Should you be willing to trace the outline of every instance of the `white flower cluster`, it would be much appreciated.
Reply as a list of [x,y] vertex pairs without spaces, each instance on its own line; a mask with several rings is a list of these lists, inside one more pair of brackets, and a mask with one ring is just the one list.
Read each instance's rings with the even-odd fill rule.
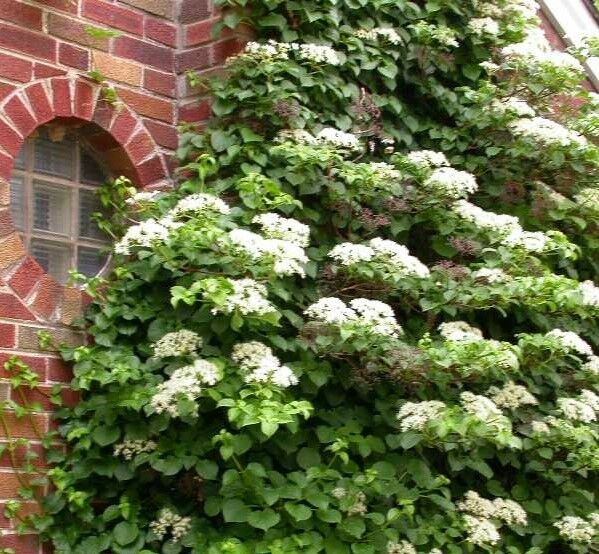
[[483,15],[498,18],[508,18],[511,16],[520,16],[526,19],[534,18],[540,8],[538,4],[535,0],[507,0],[499,1],[495,0],[489,3],[485,0],[479,0],[479,12]]
[[588,359],[581,367],[582,370],[591,374],[592,375],[599,375],[599,356],[592,355]]
[[399,45],[404,41],[396,30],[392,28],[381,27],[377,27],[369,30],[363,29],[358,30],[354,33],[356,37],[373,41],[382,40],[394,45]]
[[484,267],[477,270],[472,273],[473,279],[491,284],[504,282],[509,280],[512,278],[502,270],[498,268],[488,268]]
[[355,497],[354,505],[351,505],[347,511],[348,516],[354,516],[352,515],[362,516],[367,515],[368,509],[366,502],[366,495],[362,492],[358,492]]
[[499,214],[485,210],[466,200],[462,199],[452,204],[452,211],[461,218],[473,224],[478,228],[494,232],[502,235],[507,235],[516,230],[521,230],[518,218],[507,214]]
[[157,413],[168,413],[171,417],[175,417],[179,416],[177,403],[180,398],[185,398],[188,400],[195,400],[201,393],[202,389],[202,385],[215,385],[221,377],[218,369],[213,363],[200,359],[196,359],[191,365],[185,366],[174,371],[168,380],[164,382],[157,387],[157,392],[151,397],[151,404]]
[[334,297],[325,297],[308,307],[304,313],[307,317],[328,324],[342,326],[350,326],[356,330],[376,335],[396,337],[403,332],[396,320],[392,308],[388,305],[380,301],[361,298],[350,300],[349,307],[341,300]]
[[483,338],[483,334],[479,329],[474,327],[463,321],[444,322],[438,326],[438,331],[443,338],[448,341],[479,341]]
[[580,190],[574,197],[577,203],[583,208],[595,213],[599,214],[599,188],[593,188],[590,187]]
[[114,456],[121,456],[126,460],[130,460],[139,454],[153,452],[157,447],[157,443],[152,440],[124,440],[124,441],[114,446]]
[[407,541],[403,540],[399,543],[395,542],[389,542],[387,545],[387,554],[417,554],[417,551],[413,545]]
[[327,146],[336,148],[340,148],[355,151],[363,150],[359,140],[355,135],[330,127],[324,127],[316,136],[317,143]]
[[434,170],[430,176],[422,183],[423,188],[427,191],[449,198],[456,199],[467,196],[473,193],[478,189],[478,185],[474,176],[470,173],[449,167],[441,167]]
[[202,345],[202,339],[196,332],[184,329],[179,331],[168,333],[162,337],[152,345],[155,358],[163,358],[188,355],[196,352]]
[[170,530],[173,542],[178,542],[187,535],[191,529],[191,517],[183,517],[168,508],[163,508],[160,513],[158,519],[150,523],[150,528],[159,540],[163,540],[169,530]]
[[218,197],[211,194],[203,193],[195,193],[181,199],[171,211],[174,218],[184,214],[203,215],[226,215],[230,213],[230,207]]
[[212,308],[212,313],[218,313],[222,309],[223,313],[229,314],[237,310],[244,315],[265,315],[276,311],[275,307],[267,300],[267,289],[263,284],[259,283],[252,279],[247,278],[238,280],[230,279],[226,279],[234,291],[227,298],[222,308]]
[[272,263],[274,272],[279,275],[287,276],[297,274],[303,277],[305,274],[304,266],[309,260],[305,253],[303,248],[294,242],[278,239],[265,239],[260,235],[244,229],[234,229],[228,233],[228,238],[234,249],[238,251],[240,250],[255,261],[262,262]]
[[243,57],[249,58],[257,62],[263,62],[287,60],[291,52],[294,53],[297,59],[312,63],[319,64],[326,63],[332,65],[340,65],[341,61],[337,52],[328,46],[310,43],[282,43],[270,40],[266,43],[248,42],[243,53]]
[[407,402],[401,406],[397,416],[401,422],[400,427],[403,432],[411,430],[422,430],[431,421],[440,417],[447,406],[442,401],[422,401],[420,402]]
[[445,166],[449,166],[449,162],[444,153],[428,150],[421,150],[417,151],[413,151],[407,154],[406,158],[408,162],[420,168],[435,168]]
[[269,213],[258,214],[253,218],[252,222],[260,225],[263,235],[269,239],[278,239],[286,241],[301,247],[307,247],[309,243],[310,233],[310,227],[294,219],[288,218],[284,218],[275,213]]
[[536,117],[536,111],[524,100],[514,97],[508,97],[510,98],[496,99],[490,104],[490,110],[499,115],[508,115],[520,117]]
[[578,289],[582,297],[582,303],[586,306],[595,307],[599,308],[599,288],[592,281],[588,280],[583,282],[579,285]]
[[[337,52],[329,46],[309,43],[298,45],[297,51],[300,59],[313,63],[318,64],[340,65],[341,61]],[[292,43],[294,48],[295,43]]]
[[492,400],[482,395],[476,395],[467,391],[460,394],[460,400],[463,407],[466,412],[474,416],[478,419],[484,422],[490,423],[502,416],[502,412]]
[[599,398],[596,394],[589,390],[583,390],[578,399],[570,398],[557,398],[557,404],[565,418],[571,421],[579,421],[583,423],[590,423],[597,420],[597,412],[599,412]]
[[275,138],[275,142],[281,143],[286,142],[291,142],[296,144],[313,146],[318,144],[317,140],[312,134],[307,131],[303,129],[284,129],[278,132]]
[[498,528],[490,519],[500,520],[501,524],[527,526],[527,514],[520,504],[510,499],[496,498],[492,501],[482,497],[476,492],[471,490],[466,492],[464,499],[457,504],[458,510],[466,512],[464,518],[469,535],[467,541],[480,546],[491,544],[496,544],[500,539]]
[[542,232],[538,231],[537,232],[525,231],[521,228],[517,229],[513,229],[504,239],[502,243],[506,246],[514,248],[519,247],[529,252],[540,253],[544,251],[552,246],[552,242],[549,236]]
[[565,516],[552,524],[559,530],[560,536],[569,541],[583,543],[590,543],[593,539],[596,533],[595,525],[581,517],[573,516]]
[[115,244],[114,251],[119,254],[130,255],[132,247],[139,247],[150,248],[158,242],[165,242],[168,238],[172,230],[178,228],[181,224],[175,222],[168,216],[158,220],[150,218],[128,228],[122,239]]
[[493,402],[498,406],[502,408],[515,409],[525,405],[536,405],[538,400],[529,392],[527,388],[521,385],[518,385],[511,381],[508,381],[502,388],[494,387],[489,388],[487,393]]
[[371,162],[367,165],[369,165],[373,173],[376,178],[385,181],[394,181],[398,180],[402,178],[401,172],[397,170],[394,166],[385,162]]
[[508,124],[510,131],[516,136],[527,138],[542,146],[560,146],[564,147],[575,146],[586,146],[587,144],[585,137],[575,131],[573,131],[554,121],[543,117],[527,118],[518,119]]
[[136,193],[131,197],[126,200],[126,204],[130,205],[134,205],[142,203],[147,203],[155,201],[159,196],[163,194],[162,191],[156,191],[141,191]]
[[298,384],[298,379],[290,368],[281,364],[279,359],[273,355],[271,348],[257,341],[252,342],[240,343],[234,346],[231,357],[234,362],[245,372],[244,380],[249,383],[263,383],[270,382],[278,386],[285,388]]
[[389,240],[382,239],[377,237],[369,241],[369,246],[350,243],[342,243],[335,246],[328,254],[328,256],[344,266],[351,266],[361,262],[375,262],[384,265],[386,269],[403,275],[424,278],[428,277],[430,273],[427,267],[416,258],[410,255],[408,249],[404,246]]
[[567,350],[576,352],[582,355],[591,356],[593,355],[593,351],[590,345],[574,332],[559,330],[561,329],[554,329],[546,334],[547,337],[553,337],[559,340],[563,348]]
[[470,20],[467,26],[470,31],[474,34],[478,36],[486,35],[495,36],[499,34],[500,30],[499,24],[493,19],[489,17],[484,17],[480,18],[474,18]]

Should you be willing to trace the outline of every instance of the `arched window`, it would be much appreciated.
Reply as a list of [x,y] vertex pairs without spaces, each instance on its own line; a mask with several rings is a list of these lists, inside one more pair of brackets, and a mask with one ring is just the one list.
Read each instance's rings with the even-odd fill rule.
[[11,210],[15,227],[19,230],[29,252],[48,273],[61,283],[67,282],[69,270],[74,269],[90,277],[101,273],[108,263],[107,246],[110,240],[97,226],[91,216],[95,212],[100,211],[101,206],[94,191],[109,177],[87,149],[77,132],[64,127],[46,127],[41,128],[27,140],[16,159],[11,182]]

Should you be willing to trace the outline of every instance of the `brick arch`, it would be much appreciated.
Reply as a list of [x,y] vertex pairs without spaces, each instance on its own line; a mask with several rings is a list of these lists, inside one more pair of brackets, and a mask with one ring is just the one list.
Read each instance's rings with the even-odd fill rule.
[[139,117],[122,102],[112,105],[102,99],[99,85],[79,77],[56,77],[32,82],[16,90],[0,103],[0,316],[34,322],[45,322],[70,325],[79,314],[88,297],[81,290],[60,284],[43,270],[33,257],[28,254],[12,222],[10,211],[10,178],[15,158],[27,138],[40,126],[56,120],[66,125],[87,125],[86,140],[104,154],[108,165],[117,173],[125,173],[140,188],[160,188],[168,186],[168,172],[165,160],[154,140]]

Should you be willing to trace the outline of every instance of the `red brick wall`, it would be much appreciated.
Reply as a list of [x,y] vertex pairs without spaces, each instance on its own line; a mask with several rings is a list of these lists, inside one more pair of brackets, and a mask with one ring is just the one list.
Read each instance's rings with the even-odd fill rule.
[[[38,330],[48,331],[58,340],[73,344],[83,343],[85,337],[68,326],[80,312],[85,300],[80,291],[62,286],[47,275],[26,251],[12,223],[10,212],[9,180],[14,158],[24,141],[39,126],[55,120],[84,130],[90,144],[101,151],[114,173],[126,173],[141,189],[169,186],[173,151],[177,145],[176,125],[181,122],[200,122],[209,116],[209,103],[195,94],[186,83],[185,71],[210,72],[239,48],[242,39],[231,33],[215,41],[210,33],[219,16],[209,0],[0,0],[0,399],[12,398],[3,365],[10,355],[17,354],[37,372],[45,385],[67,384],[71,376],[55,352],[39,349],[37,335]],[[16,496],[18,484],[8,456],[0,456],[0,548],[14,548],[17,554],[40,554],[43,550],[34,536],[17,537],[11,525],[2,515],[4,502]],[[37,430],[10,415],[12,437],[27,437],[38,443],[37,434],[46,431],[51,423],[49,411],[36,417]],[[87,77],[90,70],[101,72],[107,85],[116,89],[119,103],[115,107],[102,100],[100,85]],[[85,27],[119,31],[117,36],[90,36]],[[0,429],[0,443],[7,440],[6,433]],[[66,400],[73,399],[65,388]]]

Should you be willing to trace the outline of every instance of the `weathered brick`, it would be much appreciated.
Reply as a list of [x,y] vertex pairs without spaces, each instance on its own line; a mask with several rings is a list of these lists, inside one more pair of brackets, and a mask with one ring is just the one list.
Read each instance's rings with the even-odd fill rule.
[[168,47],[149,44],[143,40],[139,40],[131,37],[122,36],[115,39],[113,54],[136,61],[146,65],[167,71],[172,71],[174,62],[174,51]]
[[73,14],[77,14],[79,4],[78,0],[43,0],[44,7],[47,7]]
[[8,209],[0,209],[0,237],[5,236],[11,234],[15,230],[10,210]]
[[40,63],[35,63],[34,68],[34,75],[36,79],[45,78],[64,75],[66,72],[65,70],[52,66]]
[[56,59],[56,39],[24,29],[2,23],[0,23],[0,47],[6,48],[20,52],[39,58],[54,62]]
[[121,0],[126,4],[140,9],[169,19],[174,19],[176,14],[176,2],[173,0]]
[[9,281],[10,286],[21,298],[25,298],[31,291],[36,284],[45,273],[43,269],[33,257],[29,256],[24,260],[11,277]]
[[216,43],[212,45],[212,56],[211,63],[214,65],[218,65],[222,64],[230,57],[240,52],[245,47],[245,41],[238,37],[234,37]]
[[149,157],[155,149],[155,146],[149,133],[145,130],[139,130],[131,139],[126,146],[126,150],[133,163],[136,164]]
[[0,146],[7,152],[13,156],[17,154],[21,147],[23,142],[23,138],[10,126],[4,121],[0,120]]
[[100,99],[96,104],[96,107],[93,116],[91,120],[103,129],[108,130],[110,126],[116,112],[114,108],[111,104]]
[[125,83],[137,86],[141,85],[142,73],[142,67],[138,63],[134,63],[102,52],[94,52],[93,58],[94,68],[96,70],[108,79]]
[[88,121],[91,120],[94,112],[95,104],[96,92],[91,84],[85,81],[79,80],[75,84],[74,115],[80,118]]
[[146,37],[153,40],[173,47],[177,45],[177,29],[174,25],[153,17],[146,17],[144,28]]
[[187,25],[185,28],[185,46],[190,47],[209,42],[214,38],[212,35],[212,30],[219,18],[215,17]]
[[125,89],[118,88],[117,92],[120,98],[129,106],[139,114],[156,119],[168,122],[172,122],[174,117],[174,109],[173,102]]
[[153,92],[159,93],[159,94],[173,98],[176,96],[176,85],[177,81],[175,76],[170,73],[163,73],[147,68],[144,71],[144,88]]
[[52,339],[53,345],[48,347],[47,351],[56,351],[54,346],[63,343],[70,346],[78,346],[84,343],[83,335],[68,329],[51,329],[40,327],[27,326],[21,325],[18,330],[18,340],[17,342],[18,348],[25,350],[39,351],[40,347],[39,343],[38,332],[43,331],[49,333]]
[[[34,403],[38,404],[42,409],[37,411],[52,411],[55,407],[50,398],[52,391],[52,386],[41,386],[37,389],[31,389],[24,387],[10,390],[10,399],[20,405],[30,405]],[[61,392],[61,397],[64,405],[68,406],[72,406],[77,402],[78,396],[75,392],[64,388]]]
[[156,156],[137,166],[136,169],[143,187],[151,184],[166,177],[167,173],[163,164],[160,156]]
[[9,83],[6,83],[0,82],[0,101],[2,101],[10,95],[16,88],[16,86]]
[[31,80],[33,69],[33,63],[30,61],[3,53],[0,53],[0,76],[7,79],[22,82],[28,82]]
[[65,43],[59,43],[59,61],[61,64],[85,71],[89,70],[89,51],[79,47]]
[[99,0],[83,0],[82,11],[83,16],[107,25],[107,26],[140,35],[143,33],[143,15],[132,10]]
[[[11,175],[14,161],[12,156],[8,156],[0,153],[0,178],[8,179]],[[0,257],[1,259],[1,254]]]
[[114,138],[121,144],[126,144],[136,128],[138,121],[136,117],[128,110],[126,110],[119,114],[114,121],[109,131]]
[[34,320],[35,316],[31,312],[20,300],[14,293],[0,293],[0,317],[7,318],[25,320]]
[[211,10],[212,8],[210,0],[182,0],[179,15],[179,21],[182,23],[191,23],[208,18],[211,14]]
[[5,348],[14,348],[16,341],[16,326],[11,324],[0,323],[0,347]]
[[0,179],[0,206],[6,206],[10,205],[10,186],[7,180]]
[[47,27],[49,34],[65,40],[68,42],[74,42],[85,46],[89,46],[98,49],[107,51],[110,43],[109,38],[105,37],[96,38],[88,33],[85,29],[88,26],[74,19],[53,13],[48,13]]
[[70,383],[73,377],[72,367],[63,360],[59,358],[46,358],[47,380],[53,382]]
[[160,145],[173,150],[177,149],[178,143],[178,135],[176,129],[172,126],[157,122],[158,121],[144,119],[144,124],[156,142]]
[[23,137],[27,137],[36,128],[36,121],[19,96],[15,96],[6,103],[5,112],[12,121],[19,132]]
[[[37,373],[41,381],[45,381],[47,373],[46,360],[44,357],[28,356],[20,354],[22,355],[16,355],[18,359],[28,366],[32,370]],[[0,355],[0,376],[4,379],[11,377],[11,372],[7,371],[4,367],[6,363],[13,355],[13,353],[2,352]]]
[[60,322],[68,325],[72,324],[81,314],[82,308],[82,294],[80,290],[69,287],[64,287],[62,293],[59,310],[60,310]]
[[[28,416],[17,418],[12,412],[4,412],[5,421],[13,436],[32,439],[37,438],[46,433],[48,429],[48,415],[44,414],[35,414],[30,417]],[[3,490],[2,485],[3,478],[0,478],[0,497],[7,498],[7,496],[2,494]],[[6,434],[2,426],[0,426],[0,437],[6,438]]]
[[56,116],[69,117],[73,115],[71,99],[71,93],[70,80],[65,78],[57,78],[52,80],[53,102],[54,113]]
[[31,6],[15,0],[3,0],[0,3],[0,19],[8,21],[16,25],[22,26],[28,29],[35,30],[42,30],[42,10],[38,7]]
[[182,73],[187,70],[192,69],[201,69],[208,68],[211,64],[211,46],[204,46],[190,49],[178,53],[176,60],[176,70],[178,73]]
[[54,117],[54,111],[53,109],[45,88],[41,83],[36,83],[26,88],[26,93],[29,100],[29,103],[32,108],[37,120],[38,125],[45,123]]
[[0,242],[0,269],[7,268],[25,256],[25,250],[22,241],[16,232]]
[[32,311],[46,318],[50,317],[54,312],[58,304],[62,290],[62,286],[55,281],[50,275],[44,275],[37,284],[34,299],[29,305]]
[[208,99],[193,101],[195,102],[185,105],[179,107],[179,121],[192,122],[206,121],[211,115],[211,105]]

